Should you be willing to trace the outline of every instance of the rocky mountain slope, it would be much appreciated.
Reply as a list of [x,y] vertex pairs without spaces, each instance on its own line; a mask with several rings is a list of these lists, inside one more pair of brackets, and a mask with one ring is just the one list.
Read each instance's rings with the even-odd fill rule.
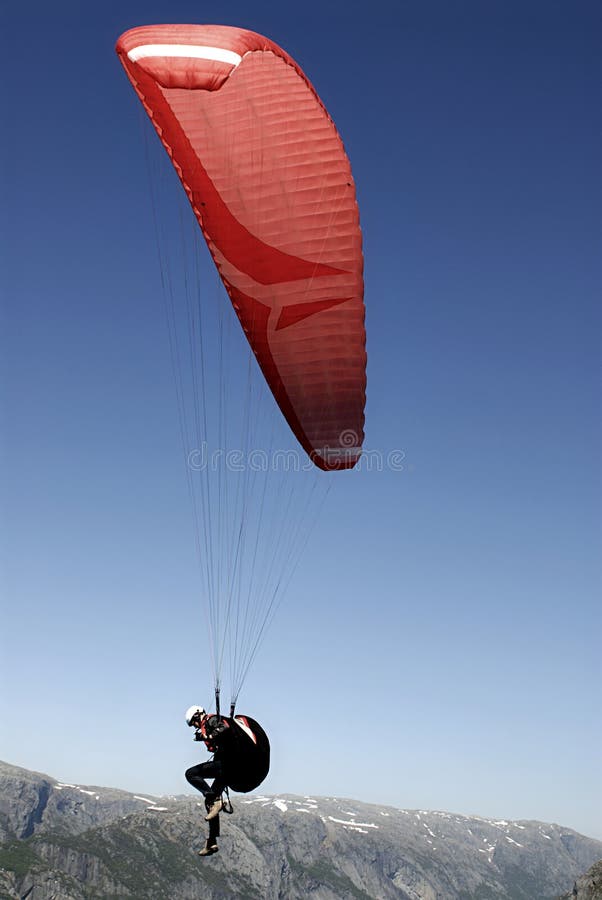
[[593,865],[586,874],[577,879],[572,890],[564,894],[560,900],[602,900],[602,860]]
[[557,825],[525,821],[496,821],[441,812],[394,809],[334,798],[237,796],[234,816],[223,816],[219,854],[202,860],[197,854],[206,833],[202,808],[195,797],[155,798],[112,789],[63,784],[48,776],[0,763],[0,899],[59,900],[137,898],[141,900],[298,900],[388,900],[551,900],[571,888],[579,875],[602,856],[602,843]]

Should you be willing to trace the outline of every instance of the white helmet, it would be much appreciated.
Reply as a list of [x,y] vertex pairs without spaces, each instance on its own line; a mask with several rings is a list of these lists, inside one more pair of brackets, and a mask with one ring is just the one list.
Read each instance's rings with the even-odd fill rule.
[[185,719],[188,726],[195,724],[195,720],[199,720],[205,715],[205,711],[203,707],[195,705],[188,708],[185,714]]

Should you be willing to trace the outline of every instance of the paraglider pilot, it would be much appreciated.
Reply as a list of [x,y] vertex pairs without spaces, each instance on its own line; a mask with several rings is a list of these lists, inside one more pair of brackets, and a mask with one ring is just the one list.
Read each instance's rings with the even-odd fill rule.
[[[229,723],[217,715],[209,716],[201,706],[191,706],[186,713],[186,724],[195,728],[194,740],[204,742],[209,752],[214,754],[213,759],[192,767],[186,771],[185,776],[188,782],[203,794],[207,813],[204,820],[209,822],[209,836],[205,846],[198,855],[205,856],[218,852],[217,838],[220,832],[219,814],[223,807],[222,794],[226,786],[220,752],[220,745],[229,740]],[[207,782],[207,778],[214,780],[211,786]]]
[[[243,793],[253,790],[260,785],[268,774],[270,762],[270,747],[268,738],[261,726],[252,717],[240,715],[227,717],[216,714],[207,714],[201,706],[191,706],[185,714],[187,725],[195,728],[194,740],[204,742],[213,759],[190,768],[185,773],[186,780],[204,796],[207,814],[204,819],[209,823],[209,838],[199,855],[204,856],[212,855],[218,851],[217,840],[219,833],[219,814],[222,810],[232,812],[230,803],[224,804],[222,794],[227,788]],[[208,784],[207,779],[212,779],[212,785]]]

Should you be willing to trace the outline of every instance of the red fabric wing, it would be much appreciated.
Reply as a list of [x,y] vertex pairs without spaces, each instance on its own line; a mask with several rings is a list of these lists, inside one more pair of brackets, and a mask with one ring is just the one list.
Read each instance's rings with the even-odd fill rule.
[[116,44],[120,59],[172,160],[186,190],[217,267],[265,377],[293,432],[316,465],[327,470],[353,467],[359,458],[363,437],[366,357],[365,350],[362,243],[353,178],[341,139],[310,83],[292,59],[278,46],[254,32],[223,26],[165,26],[138,27],[124,34]]

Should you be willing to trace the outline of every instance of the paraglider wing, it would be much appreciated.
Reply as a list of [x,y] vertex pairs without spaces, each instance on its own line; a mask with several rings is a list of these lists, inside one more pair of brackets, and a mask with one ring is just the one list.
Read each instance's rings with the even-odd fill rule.
[[326,470],[354,467],[362,450],[365,396],[365,347],[362,244],[354,184],[347,156],[335,127],[307,78],[285,51],[257,33],[225,26],[169,25],[136,28],[123,34],[117,45],[118,55],[181,179],[221,277],[270,389],[298,440],[317,466]]

